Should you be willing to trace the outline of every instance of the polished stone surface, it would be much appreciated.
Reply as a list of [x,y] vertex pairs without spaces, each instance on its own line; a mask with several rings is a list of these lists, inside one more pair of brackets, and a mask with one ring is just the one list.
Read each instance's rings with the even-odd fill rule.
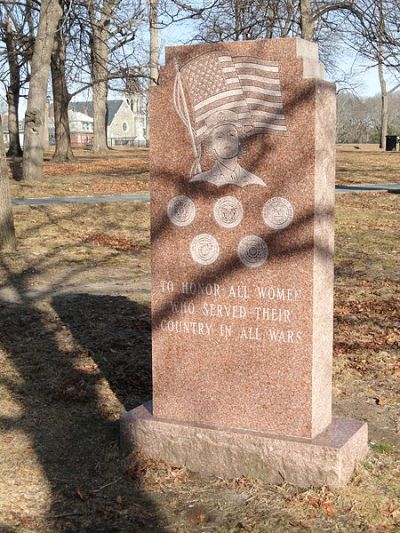
[[335,86],[312,76],[321,74],[316,45],[296,39],[275,40],[167,48],[166,66],[161,69],[160,85],[152,90],[150,129],[151,133],[153,397],[155,415],[163,418],[311,438],[325,429],[331,421],[331,366],[332,342],[334,165],[335,129]]

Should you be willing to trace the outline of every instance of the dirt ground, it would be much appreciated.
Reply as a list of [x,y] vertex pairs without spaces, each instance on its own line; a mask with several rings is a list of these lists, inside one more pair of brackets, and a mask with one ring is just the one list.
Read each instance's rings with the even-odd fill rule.
[[[342,488],[299,489],[290,485],[275,486],[243,479],[202,478],[190,472],[147,460],[121,457],[118,446],[118,419],[121,413],[151,398],[150,328],[149,317],[149,220],[147,204],[136,203],[14,208],[19,245],[16,253],[0,255],[0,532],[48,532],[109,531],[141,533],[338,532],[400,532],[400,365],[398,357],[400,341],[400,271],[398,232],[400,217],[399,195],[383,193],[337,194],[336,221],[334,387],[334,414],[361,419],[369,422],[371,453],[357,469],[350,484]],[[147,175],[147,163],[142,150],[112,158],[112,162],[94,158],[96,167],[104,170],[91,174],[89,161],[84,179],[94,185],[130,183]],[[60,164],[59,189],[53,184],[46,189],[64,195],[67,182],[74,192],[81,186],[78,174],[65,174],[65,166]],[[13,184],[14,195],[22,195],[26,184]],[[135,161],[143,171],[133,175],[128,173]],[[365,179],[376,182],[373,167]],[[360,166],[368,171],[369,166],[360,155]]]

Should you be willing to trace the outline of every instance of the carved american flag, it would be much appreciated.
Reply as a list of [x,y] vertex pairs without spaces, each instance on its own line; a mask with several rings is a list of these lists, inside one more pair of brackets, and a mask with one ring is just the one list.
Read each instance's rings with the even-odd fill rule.
[[287,123],[284,115],[279,75],[279,65],[275,62],[266,61],[246,56],[233,57],[222,52],[213,52],[199,56],[180,68],[180,73],[185,92],[191,105],[193,120],[192,125],[196,143],[200,143],[208,131],[206,122],[214,113],[224,110],[234,111],[237,115],[239,122],[246,127],[249,134],[264,132],[285,133],[287,129]]

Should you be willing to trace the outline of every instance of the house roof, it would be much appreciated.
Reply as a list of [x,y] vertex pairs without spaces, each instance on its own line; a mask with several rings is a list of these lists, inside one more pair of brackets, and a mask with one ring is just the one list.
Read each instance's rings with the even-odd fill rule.
[[[73,101],[70,104],[69,108],[73,111],[82,113],[86,114],[90,117],[93,117],[93,102],[89,101],[85,102],[76,101],[78,102]],[[117,112],[123,103],[122,99],[118,100],[107,100],[107,125],[110,126]]]
[[93,122],[93,118],[87,114],[76,111],[70,109],[68,112],[69,119],[71,122],[76,121],[84,122],[88,122],[92,123]]

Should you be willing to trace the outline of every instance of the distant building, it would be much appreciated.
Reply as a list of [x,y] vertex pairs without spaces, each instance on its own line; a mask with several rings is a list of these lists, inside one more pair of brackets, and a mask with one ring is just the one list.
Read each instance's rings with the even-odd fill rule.
[[[8,114],[3,114],[2,116],[3,138],[5,146],[8,147],[9,143],[9,139],[8,118]],[[24,138],[24,120],[20,120],[18,126],[19,124],[19,132],[20,142],[21,146],[23,146]]]
[[[93,143],[93,118],[84,113],[81,113],[76,111],[68,110],[68,114],[70,129],[71,143],[72,147],[86,147]],[[56,145],[54,118],[52,115],[49,121],[49,141],[50,145]]]
[[69,110],[68,112],[70,128],[71,140],[72,147],[73,146],[91,145],[93,142],[93,118],[86,113],[82,113],[78,111]]
[[[132,95],[127,95],[121,100],[107,100],[107,141],[110,146],[120,146],[124,145],[139,146],[146,145],[146,118],[143,97],[140,93]],[[93,102],[70,102],[70,109],[74,114],[74,124],[76,136],[74,144],[78,144],[78,139],[82,138],[82,144],[88,144],[84,141],[85,135],[89,136],[93,139]],[[73,130],[73,125],[72,120],[70,117],[71,137]],[[91,122],[83,120],[82,115],[87,117]]]
[[[121,146],[125,145],[136,146],[146,146],[146,129],[147,125],[144,100],[143,95],[138,93],[131,95],[127,95],[119,100],[107,100],[107,141],[109,146]],[[68,113],[71,137],[71,143],[73,147],[87,147],[93,143],[93,102],[71,102]],[[48,125],[49,133],[49,145],[55,145],[55,132],[53,106],[50,104]],[[7,147],[9,143],[8,116],[5,112],[2,116],[4,142]],[[19,125],[21,147],[24,141],[24,120],[20,120]]]

